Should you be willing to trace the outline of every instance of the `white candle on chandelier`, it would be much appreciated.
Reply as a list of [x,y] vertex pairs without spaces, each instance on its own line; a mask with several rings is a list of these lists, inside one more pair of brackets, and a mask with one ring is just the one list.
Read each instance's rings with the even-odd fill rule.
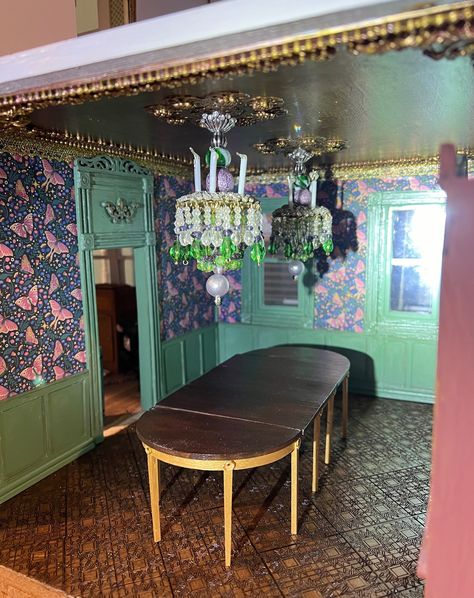
[[191,151],[194,157],[194,176],[195,188],[195,192],[200,192],[201,190],[201,175],[200,158],[198,154],[194,151],[192,147],[190,147],[190,151]]
[[288,176],[288,187],[289,191],[288,200],[288,205],[291,207],[293,207],[293,181],[291,176]]
[[311,208],[315,208],[316,206],[317,185],[317,180],[313,180],[311,183],[310,187],[311,195]]
[[216,193],[217,175],[217,162],[218,158],[216,150],[213,148],[210,149],[211,154],[210,159],[210,178],[209,189],[210,193]]
[[240,158],[239,182],[238,185],[238,194],[243,195],[244,191],[246,175],[247,159],[247,155],[238,153],[237,154]]

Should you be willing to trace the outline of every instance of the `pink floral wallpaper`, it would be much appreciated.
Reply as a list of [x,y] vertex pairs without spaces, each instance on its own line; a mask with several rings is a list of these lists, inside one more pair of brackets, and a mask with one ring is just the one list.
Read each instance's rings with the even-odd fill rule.
[[85,358],[82,312],[82,298],[77,257],[77,236],[72,167],[66,163],[2,153],[0,157],[0,400],[28,390],[38,385],[84,370]]
[[214,321],[214,305],[212,297],[207,294],[205,288],[206,276],[196,269],[194,260],[187,266],[173,264],[168,252],[174,241],[174,219],[176,203],[176,198],[193,191],[193,183],[187,179],[160,176],[155,178],[155,223],[158,234],[158,266],[161,327],[161,335],[163,340],[167,340],[183,334],[189,331],[209,324]]

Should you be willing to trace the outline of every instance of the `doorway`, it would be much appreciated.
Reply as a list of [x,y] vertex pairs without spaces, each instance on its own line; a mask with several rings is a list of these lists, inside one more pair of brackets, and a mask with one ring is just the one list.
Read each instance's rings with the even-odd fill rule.
[[[96,158],[76,160],[75,167],[76,199],[80,263],[83,293],[84,325],[86,344],[87,365],[90,375],[90,389],[93,407],[91,419],[97,440],[104,436],[104,422],[107,428],[118,426],[114,414],[126,419],[128,410],[132,411],[131,416],[150,408],[161,399],[161,391],[159,375],[161,359],[156,252],[156,239],[153,214],[153,178],[149,171],[132,162],[104,156]],[[121,387],[116,386],[108,390],[109,382],[115,380]],[[127,385],[122,376],[130,376]]]
[[93,257],[100,351],[102,372],[103,396],[104,433],[119,429],[132,422],[137,414],[141,413],[139,374],[138,320],[133,251],[132,247],[100,249],[93,252]]

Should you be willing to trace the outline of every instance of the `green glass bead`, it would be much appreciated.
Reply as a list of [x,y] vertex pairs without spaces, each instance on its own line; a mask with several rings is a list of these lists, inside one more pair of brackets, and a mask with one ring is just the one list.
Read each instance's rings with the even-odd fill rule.
[[310,179],[308,175],[298,175],[296,178],[295,182],[295,186],[302,189],[307,188],[310,186]]
[[204,253],[203,251],[203,247],[201,243],[198,239],[195,239],[192,244],[190,252],[193,258],[197,260],[201,258],[202,257]]
[[[226,159],[225,155],[221,149],[222,148],[215,147],[217,148],[214,148],[217,154],[218,159],[217,160],[217,166],[220,167],[225,167],[226,165]],[[208,167],[210,166],[210,159],[211,153],[210,148],[206,153],[205,158],[205,162]]]
[[181,258],[183,262],[187,262],[191,256],[191,246],[189,245],[187,245],[182,247],[181,256]]
[[274,255],[275,254],[277,250],[276,249],[276,245],[274,241],[271,241],[268,247],[268,252],[270,255]]
[[201,271],[205,272],[209,272],[213,270],[213,265],[212,263],[199,260],[197,262],[197,268]]
[[235,253],[237,248],[230,238],[231,237],[225,237],[222,242],[220,250],[221,255],[225,257],[226,259],[230,259]]
[[329,239],[322,244],[323,249],[328,256],[331,254],[334,248],[333,241],[332,239]]
[[284,256],[288,259],[290,259],[292,255],[293,251],[293,249],[290,243],[286,243],[284,249]]
[[308,242],[304,244],[303,251],[307,254],[312,254],[313,252],[313,246],[311,242]]
[[260,264],[263,260],[265,256],[265,249],[264,245],[261,241],[260,243],[254,243],[251,248],[250,255],[251,259],[258,264]]
[[171,247],[169,250],[169,254],[175,264],[178,264],[182,258],[183,257],[182,253],[182,249],[183,249],[179,242],[180,241],[175,241],[175,242]]
[[221,267],[222,267],[226,266],[227,260],[228,259],[221,255],[217,255],[215,259],[215,265]]
[[233,259],[235,260],[230,260],[227,265],[227,269],[230,270],[237,270],[241,269],[242,265],[242,264],[241,260]]

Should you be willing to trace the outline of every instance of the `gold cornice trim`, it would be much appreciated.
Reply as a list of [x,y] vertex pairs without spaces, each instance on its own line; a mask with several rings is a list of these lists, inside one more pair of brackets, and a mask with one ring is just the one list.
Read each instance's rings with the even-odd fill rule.
[[[118,144],[105,140],[92,139],[55,131],[35,129],[35,136],[27,136],[21,132],[7,133],[0,137],[0,151],[16,152],[22,155],[39,155],[46,158],[69,162],[77,158],[92,157],[99,155],[107,155],[132,160],[158,174],[192,178],[193,170],[191,162],[180,158],[161,154],[154,150]],[[332,175],[337,181],[372,178],[395,178],[426,175],[439,175],[439,156],[435,156],[360,162],[339,163],[331,165]],[[246,178],[247,182],[264,184],[279,183],[286,183],[289,170],[281,168],[260,169],[250,168]],[[474,148],[465,148],[457,151],[458,155],[467,156],[469,172],[474,169]],[[322,165],[316,170],[323,171],[329,167]]]
[[[349,180],[358,180],[372,178],[397,178],[428,175],[437,176],[439,172],[439,156],[406,158],[397,160],[387,160],[339,163],[331,165],[330,171],[333,178],[340,181]],[[249,169],[246,179],[249,183],[269,184],[274,183],[287,183],[288,169],[270,169],[266,171]],[[457,151],[458,155],[465,155],[468,160],[468,170],[472,171],[472,162],[474,155],[474,149],[464,149]],[[322,166],[317,169],[320,173],[325,171],[328,167]]]
[[155,150],[114,143],[107,140],[92,139],[57,131],[48,131],[35,128],[31,136],[19,131],[7,132],[0,136],[0,151],[12,151],[24,155],[39,155],[46,158],[70,162],[76,158],[91,157],[104,154],[124,159],[129,159],[149,169],[158,174],[175,176],[192,177],[192,163],[178,157],[168,156],[160,153]]
[[344,45],[353,53],[382,53],[387,51],[418,47],[434,58],[443,56],[452,57],[474,52],[474,8],[471,0],[459,3],[418,9],[343,27],[322,30],[312,34],[296,36],[245,51],[239,51],[143,72],[133,72],[126,75],[103,79],[95,79],[75,85],[57,85],[47,88],[0,97],[0,122],[11,124],[37,109],[46,107],[52,104],[79,103],[100,99],[107,96],[132,95],[145,91],[157,90],[162,86],[174,88],[184,84],[193,84],[203,79],[247,74],[251,72],[273,70],[283,65],[294,65],[309,59],[326,60],[334,54],[337,46]]

